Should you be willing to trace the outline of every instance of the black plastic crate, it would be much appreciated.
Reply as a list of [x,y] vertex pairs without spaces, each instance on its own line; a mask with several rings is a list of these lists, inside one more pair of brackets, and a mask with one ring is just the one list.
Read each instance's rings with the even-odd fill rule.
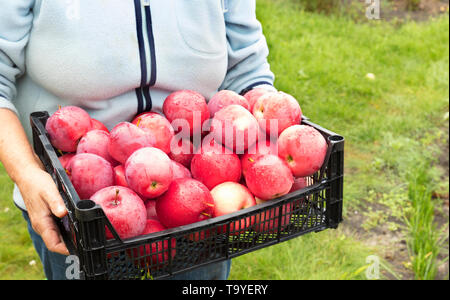
[[[325,137],[328,143],[328,151],[324,164],[319,172],[307,178],[308,186],[303,189],[270,201],[230,214],[159,232],[124,240],[120,239],[101,208],[90,200],[80,200],[65,171],[59,161],[57,153],[50,143],[45,127],[49,114],[45,112],[34,112],[30,117],[33,134],[34,149],[47,170],[53,177],[68,210],[68,215],[58,222],[65,242],[71,254],[77,255],[80,262],[80,277],[87,280],[98,279],[162,279],[212,263],[226,260],[312,232],[317,232],[330,228],[337,228],[342,219],[344,148],[344,138],[311,122],[306,118],[302,118],[302,124],[314,127]],[[112,232],[114,239],[106,240],[105,225]]]

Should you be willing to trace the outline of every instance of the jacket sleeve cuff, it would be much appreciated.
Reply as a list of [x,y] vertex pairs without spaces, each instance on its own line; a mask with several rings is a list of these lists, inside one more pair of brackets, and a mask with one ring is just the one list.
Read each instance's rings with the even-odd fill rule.
[[272,83],[264,81],[258,81],[260,82],[256,82],[250,85],[246,88],[241,91],[240,94],[240,95],[244,95],[248,92],[256,88],[263,88],[272,91],[276,92],[277,90],[273,85]]
[[18,112],[15,106],[3,96],[0,93],[0,109],[4,108],[8,109],[12,111],[18,115]]

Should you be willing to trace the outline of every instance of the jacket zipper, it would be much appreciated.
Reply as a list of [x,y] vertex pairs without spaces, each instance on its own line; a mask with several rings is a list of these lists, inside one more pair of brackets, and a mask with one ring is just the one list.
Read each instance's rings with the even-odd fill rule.
[[140,62],[141,68],[141,78],[140,87],[135,89],[138,102],[137,109],[137,113],[139,114],[145,111],[150,111],[152,108],[152,102],[150,92],[150,87],[155,85],[156,80],[156,61],[154,41],[151,14],[151,9],[149,0],[134,0],[136,21],[136,26],[139,49]]

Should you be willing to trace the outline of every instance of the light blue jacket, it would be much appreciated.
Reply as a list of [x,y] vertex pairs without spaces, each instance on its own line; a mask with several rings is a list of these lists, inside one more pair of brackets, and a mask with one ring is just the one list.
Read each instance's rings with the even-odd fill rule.
[[220,89],[230,89],[239,93],[252,86],[262,85],[273,89],[274,76],[267,61],[268,49],[261,25],[255,17],[255,0],[0,0],[0,108],[6,108],[16,111],[30,139],[29,113],[45,110],[52,114],[60,106],[75,105],[85,108],[91,116],[103,122],[110,129],[119,122],[132,119],[138,113],[150,110],[160,112],[164,99],[174,90],[189,89],[198,91],[208,99]]

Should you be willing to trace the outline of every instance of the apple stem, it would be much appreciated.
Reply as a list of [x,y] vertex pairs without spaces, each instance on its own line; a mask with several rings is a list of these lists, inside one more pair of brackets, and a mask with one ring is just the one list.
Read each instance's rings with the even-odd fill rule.
[[210,207],[214,207],[214,204],[206,202],[204,202],[205,205]]
[[283,194],[281,193],[276,193],[276,194],[272,196],[272,199],[274,199],[279,197]]
[[58,110],[61,110],[62,106],[60,105],[58,105]]
[[78,148],[78,145],[80,142],[82,138],[82,137],[76,141],[76,145]]
[[67,169],[64,169],[67,175],[70,176],[71,176],[71,172]]
[[205,213],[206,212],[201,212],[201,214],[210,218],[212,217],[211,214]]
[[116,193],[114,203],[114,205],[117,205],[119,201],[118,202],[118,197],[120,190],[118,189],[116,189]]
[[138,118],[136,125],[138,127],[139,127],[141,120],[141,118]]
[[58,149],[57,148],[57,152],[62,156],[63,154],[62,150]]

